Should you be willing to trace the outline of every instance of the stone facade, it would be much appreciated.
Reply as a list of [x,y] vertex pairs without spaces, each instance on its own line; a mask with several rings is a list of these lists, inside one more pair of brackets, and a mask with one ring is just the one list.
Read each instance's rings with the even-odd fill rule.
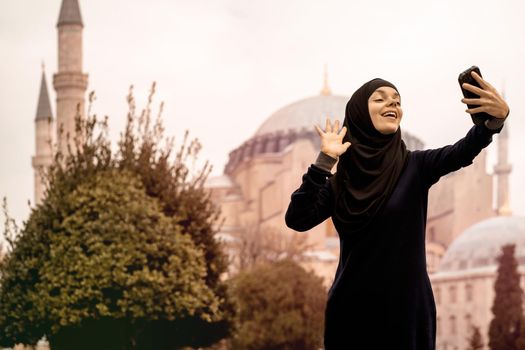
[[482,221],[469,228],[456,239],[449,248],[438,270],[431,277],[436,303],[438,327],[437,336],[437,350],[467,349],[468,338],[471,334],[473,326],[479,327],[485,345],[484,349],[488,349],[488,333],[490,322],[493,316],[491,310],[495,294],[494,285],[497,275],[497,257],[500,253],[500,247],[506,244],[516,244],[516,257],[521,278],[521,288],[525,291],[525,218],[506,216],[501,216]]
[[[298,188],[309,165],[315,161],[320,148],[320,138],[314,130],[314,122],[323,127],[326,117],[343,120],[342,116],[348,97],[331,95],[327,92],[320,95],[298,101],[282,108],[270,116],[252,137],[231,152],[223,175],[209,179],[206,185],[212,193],[212,197],[221,210],[225,221],[221,237],[239,235],[247,225],[276,228],[284,234],[289,234],[293,231],[285,226],[284,217],[292,192]],[[451,242],[466,228],[479,221],[496,215],[492,207],[493,176],[486,173],[486,152],[482,151],[471,166],[446,176],[430,189],[429,200],[427,238],[427,258],[429,272],[434,272]],[[339,251],[337,233],[330,218],[304,234],[312,246],[306,266],[313,269],[324,278],[326,285],[330,285],[337,265]],[[419,139],[404,131],[403,138],[409,149],[422,149],[424,145]]]
[[[426,236],[427,266],[435,293],[437,308],[438,328],[437,343],[438,349],[464,349],[473,324],[479,326],[486,343],[488,326],[492,317],[490,310],[494,295],[493,286],[495,279],[495,253],[502,244],[489,239],[498,236],[506,225],[498,216],[509,212],[508,176],[511,168],[507,163],[508,135],[505,129],[498,137],[498,163],[493,174],[487,173],[487,153],[484,149],[469,166],[443,177],[431,189],[429,195],[427,229]],[[323,94],[296,102],[277,111],[263,123],[256,134],[230,153],[230,158],[223,175],[209,179],[206,185],[211,192],[213,200],[221,209],[226,224],[219,233],[229,244],[244,230],[246,218],[250,218],[250,225],[274,226],[285,235],[291,232],[284,223],[284,217],[293,191],[298,188],[309,165],[315,161],[320,148],[319,136],[313,130],[314,122],[323,127],[326,116],[343,120],[336,114],[344,109],[343,104],[349,99]],[[323,277],[326,287],[330,287],[338,263],[339,241],[331,218],[304,233],[314,248],[306,252],[302,266]],[[466,232],[478,223],[494,220],[495,225],[487,238],[481,241],[481,247],[466,243],[465,247],[473,251],[489,249],[493,254],[482,267],[446,272],[446,264],[451,261],[459,264],[459,259],[449,249],[460,243]],[[407,133],[402,135],[409,149],[422,149],[424,143]],[[507,241],[517,243],[521,252],[525,252],[525,243],[516,242],[518,236],[525,238],[525,229]],[[493,183],[497,183],[497,208],[493,207]],[[520,260],[522,276],[525,272],[525,256]],[[236,254],[231,248],[229,254]]]

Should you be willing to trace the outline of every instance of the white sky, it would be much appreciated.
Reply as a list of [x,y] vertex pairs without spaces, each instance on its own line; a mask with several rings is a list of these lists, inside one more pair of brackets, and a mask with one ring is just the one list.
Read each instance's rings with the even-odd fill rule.
[[[164,120],[168,135],[174,135],[178,146],[186,129],[203,143],[202,160],[209,159],[214,165],[213,175],[221,174],[229,152],[251,137],[262,122],[276,110],[299,99],[319,94],[322,84],[324,63],[328,64],[329,83],[333,93],[348,96],[363,83],[375,77],[382,77],[396,84],[403,98],[404,114],[402,128],[423,139],[429,149],[449,144],[465,135],[471,124],[469,115],[464,112],[457,77],[460,72],[474,64],[478,65],[487,80],[500,90],[504,85],[511,112],[509,120],[510,160],[513,166],[511,181],[511,206],[516,215],[525,215],[525,159],[521,153],[525,147],[525,108],[523,104],[525,72],[525,2],[518,0],[435,1],[305,0],[111,0],[80,0],[84,29],[84,71],[89,74],[88,91],[95,90],[97,97],[93,110],[99,115],[109,115],[111,132],[115,141],[123,128],[127,109],[125,98],[130,84],[134,84],[138,107],[142,107],[152,81],[157,81],[157,102],[165,101]],[[7,196],[11,214],[19,221],[27,218],[29,211],[27,201],[33,199],[33,172],[30,159],[34,152],[34,122],[41,75],[41,62],[45,61],[53,112],[55,95],[51,85],[52,75],[57,69],[57,22],[61,0],[0,0],[0,196]],[[495,141],[490,147],[489,160],[494,163]]]

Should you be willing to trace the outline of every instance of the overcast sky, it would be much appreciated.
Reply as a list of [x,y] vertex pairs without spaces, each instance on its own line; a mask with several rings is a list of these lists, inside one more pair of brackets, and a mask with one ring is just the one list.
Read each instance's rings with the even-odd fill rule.
[[[251,137],[264,120],[277,110],[300,99],[319,94],[322,87],[324,63],[328,65],[329,84],[334,94],[349,96],[364,82],[376,77],[382,77],[396,84],[402,97],[404,112],[402,128],[421,138],[429,149],[452,143],[465,135],[472,123],[462,103],[457,77],[460,72],[474,64],[479,65],[486,80],[501,90],[504,86],[511,113],[509,120],[511,175],[511,207],[516,215],[525,215],[525,158],[522,153],[525,148],[525,90],[523,83],[525,76],[525,3],[521,0],[498,1],[416,0],[412,1],[356,0],[349,1],[319,0],[186,0],[79,0],[84,24],[84,71],[89,74],[88,91],[95,90],[97,97],[93,110],[96,114],[110,116],[111,133],[115,140],[123,128],[127,109],[125,98],[130,84],[134,84],[138,107],[142,106],[152,82],[157,81],[157,102],[165,101],[164,120],[168,135],[174,135],[178,145],[186,128],[204,144],[200,159],[208,159],[214,166],[213,175],[221,174],[229,152]],[[27,201],[33,198],[34,121],[41,76],[41,62],[45,61],[48,85],[55,114],[55,94],[51,84],[52,76],[57,70],[57,22],[61,0],[0,0],[0,196],[7,196],[11,214],[19,221],[27,218],[29,211]],[[489,161],[493,164],[496,147],[495,142],[489,148]]]

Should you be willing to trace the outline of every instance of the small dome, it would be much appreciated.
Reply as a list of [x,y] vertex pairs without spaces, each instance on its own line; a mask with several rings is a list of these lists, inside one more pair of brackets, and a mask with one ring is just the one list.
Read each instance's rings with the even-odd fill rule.
[[274,113],[260,126],[255,135],[261,135],[275,132],[292,130],[299,131],[304,128],[310,131],[314,131],[314,124],[317,124],[324,129],[327,116],[333,123],[336,118],[342,125],[345,115],[346,104],[350,97],[332,95],[320,95],[300,100],[286,106],[280,109]]
[[525,266],[525,218],[521,217],[505,216],[501,216],[485,220],[474,225],[467,229],[457,238],[453,242],[447,250],[438,268],[438,272],[457,271],[490,266],[497,266],[497,258],[501,253],[501,247],[507,244],[516,244],[515,255],[519,265]]

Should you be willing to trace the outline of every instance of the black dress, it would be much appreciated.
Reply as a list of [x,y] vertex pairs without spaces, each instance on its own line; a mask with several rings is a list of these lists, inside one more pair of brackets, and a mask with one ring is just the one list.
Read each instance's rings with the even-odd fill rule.
[[[490,130],[484,124],[473,126],[464,138],[452,145],[436,149],[410,152],[408,160],[393,192],[380,215],[363,234],[357,235],[344,231],[340,222],[333,218],[340,241],[340,257],[334,281],[329,291],[325,314],[325,329],[324,342],[326,350],[380,349],[425,350],[435,349],[436,329],[436,309],[431,286],[426,268],[425,240],[428,194],[429,189],[441,176],[471,164],[476,155],[492,141],[492,135],[502,129]],[[293,192],[285,218],[287,226],[298,231],[309,230],[331,216],[333,209],[333,195],[328,178],[332,176],[327,167],[317,163],[311,165],[303,176],[301,186]]]

